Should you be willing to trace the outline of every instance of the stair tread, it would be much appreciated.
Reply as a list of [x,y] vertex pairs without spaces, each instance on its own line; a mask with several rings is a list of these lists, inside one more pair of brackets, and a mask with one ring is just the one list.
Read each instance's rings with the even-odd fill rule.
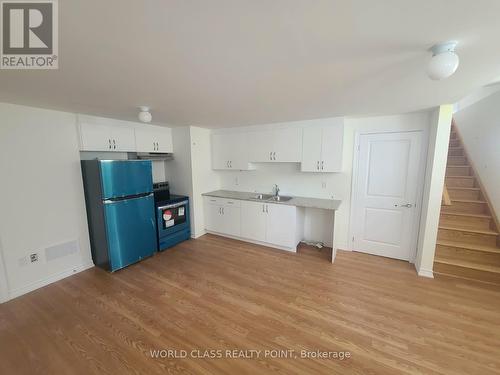
[[462,227],[454,225],[439,225],[438,228],[440,229],[451,230],[455,230],[464,232],[468,232],[481,234],[490,235],[498,235],[499,233],[493,230],[477,229],[469,227]]
[[434,262],[443,264],[468,268],[481,271],[485,271],[500,274],[500,266],[486,265],[468,261],[460,260],[452,260],[436,257]]
[[483,214],[464,213],[456,212],[451,212],[447,211],[449,212],[441,212],[441,215],[449,215],[467,217],[471,217],[480,218],[491,219],[492,217],[491,215]]
[[476,187],[448,187],[447,185],[447,190],[469,190],[480,191],[480,188]]
[[448,176],[448,175],[444,177],[449,178],[470,178],[472,179],[476,177],[470,175],[460,176],[454,175]]
[[447,168],[457,168],[470,167],[470,165],[447,165]]
[[470,203],[479,203],[483,204],[487,203],[486,201],[478,200],[459,199],[458,199],[451,199],[452,202]]
[[471,244],[458,241],[438,239],[436,243],[439,245],[446,246],[455,247],[474,250],[493,253],[500,253],[500,249],[495,247],[483,245],[475,244]]

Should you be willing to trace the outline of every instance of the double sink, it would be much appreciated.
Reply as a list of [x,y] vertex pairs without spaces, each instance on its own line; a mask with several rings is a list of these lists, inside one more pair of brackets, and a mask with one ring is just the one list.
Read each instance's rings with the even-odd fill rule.
[[258,194],[250,198],[253,200],[271,202],[285,202],[290,200],[294,197],[276,195],[268,194]]

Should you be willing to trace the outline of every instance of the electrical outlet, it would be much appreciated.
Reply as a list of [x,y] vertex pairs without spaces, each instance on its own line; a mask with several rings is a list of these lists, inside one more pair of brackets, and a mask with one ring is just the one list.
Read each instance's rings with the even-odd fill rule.
[[325,189],[326,189],[327,185],[327,183],[323,181],[322,184],[322,188]]
[[34,254],[30,254],[30,259],[31,263],[37,262],[38,260],[38,254],[36,253],[32,253]]

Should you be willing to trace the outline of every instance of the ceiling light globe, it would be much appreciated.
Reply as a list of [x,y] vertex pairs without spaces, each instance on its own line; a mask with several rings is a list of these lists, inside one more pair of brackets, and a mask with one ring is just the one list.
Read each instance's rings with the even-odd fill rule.
[[141,111],[140,113],[139,111],[138,117],[140,121],[146,123],[150,123],[152,120],[152,116],[150,112],[146,111]]
[[451,51],[448,51],[436,54],[432,57],[430,61],[427,69],[427,73],[430,78],[434,80],[441,80],[449,77],[454,74],[457,69],[459,65],[459,57],[455,52]]

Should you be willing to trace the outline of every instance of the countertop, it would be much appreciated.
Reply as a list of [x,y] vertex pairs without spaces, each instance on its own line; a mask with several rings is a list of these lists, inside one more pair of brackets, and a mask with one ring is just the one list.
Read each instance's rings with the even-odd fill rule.
[[221,198],[242,200],[253,201],[294,206],[300,207],[324,209],[327,210],[337,210],[342,202],[338,200],[303,197],[297,197],[295,196],[290,200],[282,202],[257,200],[253,197],[260,193],[252,192],[244,192],[225,190],[218,190],[202,194],[203,195]]

